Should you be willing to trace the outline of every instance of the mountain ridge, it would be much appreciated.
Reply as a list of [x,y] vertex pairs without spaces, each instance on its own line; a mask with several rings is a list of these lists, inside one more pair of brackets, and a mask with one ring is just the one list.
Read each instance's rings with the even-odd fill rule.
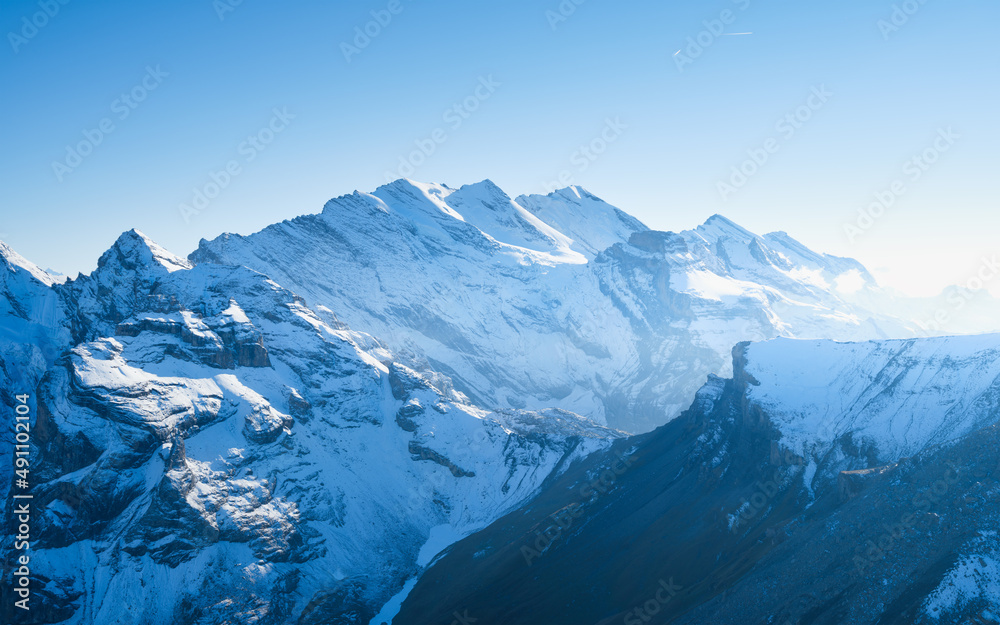
[[[838,497],[878,492],[877,502],[894,501],[881,475],[905,475],[901,453],[980,464],[947,451],[989,429],[997,377],[987,338],[914,340],[918,327],[859,263],[811,251],[784,233],[757,235],[720,215],[681,233],[656,231],[579,187],[513,199],[489,180],[459,188],[403,180],[330,200],[321,212],[277,223],[249,236],[223,234],[181,259],[135,229],[121,234],[89,274],[59,281],[0,243],[0,377],[3,403],[14,406],[13,391],[33,395],[37,562],[32,581],[50,622],[226,623],[388,619],[402,602],[405,620],[470,538],[509,522],[518,531],[567,486],[571,496],[555,510],[564,525],[595,494],[605,516],[642,500],[661,512],[666,491],[714,521],[705,532],[741,530],[735,540],[773,538],[790,518],[833,511]],[[792,379],[803,389],[811,379],[831,397],[851,397],[851,408],[832,417],[775,390]],[[776,471],[782,471],[779,513],[742,507]],[[561,567],[564,534],[554,547],[527,541],[536,572]],[[711,605],[679,579],[673,606]],[[597,549],[605,568],[631,552],[608,553],[612,541]],[[917,389],[929,387],[920,403],[892,389]],[[711,592],[732,583],[707,573]],[[957,554],[972,559],[976,550],[953,541]],[[698,532],[694,517],[671,532]],[[602,606],[613,612],[627,608],[616,599]],[[991,491],[964,484],[988,502]],[[924,428],[905,416],[921,411]]]
[[[731,346],[741,340],[789,336],[848,339],[914,335],[918,325],[867,302],[886,299],[876,282],[857,262],[813,253],[788,237],[755,235],[718,215],[692,231],[656,235],[638,220],[575,186],[542,196],[521,196],[513,200],[490,180],[458,188],[402,180],[384,185],[370,195],[358,192],[329,200],[321,214],[295,218],[248,236],[226,235],[201,243],[188,260],[248,266],[290,287],[311,302],[333,308],[350,326],[380,337],[418,369],[420,360],[452,377],[459,389],[478,403],[499,409],[556,406],[630,432],[647,431],[679,414],[707,373],[726,374]],[[851,270],[858,283],[850,298],[835,287],[836,281]],[[695,363],[692,375],[670,369],[672,359]],[[682,242],[684,247],[663,247],[653,240]]]
[[[977,350],[970,337],[848,344],[782,339],[760,344],[742,344],[733,349],[734,375],[726,380],[711,376],[681,418],[588,457],[515,512],[451,546],[421,578],[403,602],[396,625],[442,620],[456,608],[487,622],[609,625],[653,621],[677,623],[941,623],[988,622],[1000,614],[1000,573],[995,526],[1000,516],[1000,470],[995,449],[1000,433],[1000,396],[990,390],[1000,378],[995,368],[978,387],[984,396],[955,385],[926,389],[913,381],[871,380],[880,395],[905,401],[922,396],[932,408],[941,398],[960,403],[978,396],[990,402],[987,418],[949,431],[940,439],[932,430],[891,432],[870,446],[865,443],[865,424],[855,419],[809,429],[827,445],[796,449],[786,437],[795,430],[783,415],[817,387],[796,376],[804,360],[771,353],[798,349],[832,351],[867,345],[882,363],[892,363],[909,344],[919,365],[943,371],[975,368],[978,355],[997,361],[991,344]],[[822,354],[813,354],[811,367],[835,390],[846,384],[841,373],[865,362],[832,362]],[[770,400],[760,390],[775,387],[793,404]],[[615,476],[598,492],[585,486],[601,475]],[[619,459],[626,445],[633,459],[619,472]],[[774,365],[782,374],[760,379],[756,376]],[[947,422],[947,406],[927,415]],[[876,418],[891,424],[894,412],[875,412]],[[932,356],[953,352],[955,360]]]
[[348,329],[330,309],[310,309],[300,297],[250,268],[212,264],[193,266],[165,252],[140,233],[129,230],[119,238],[92,273],[64,283],[46,283],[19,267],[0,265],[0,284],[19,286],[0,300],[0,358],[6,403],[14,406],[13,392],[28,394],[32,414],[32,583],[41,619],[67,623],[284,622],[289,618],[322,619],[345,614],[371,617],[443,544],[486,523],[532,493],[552,474],[622,435],[565,411],[489,411],[477,407],[451,388],[446,376],[403,366],[375,338]]

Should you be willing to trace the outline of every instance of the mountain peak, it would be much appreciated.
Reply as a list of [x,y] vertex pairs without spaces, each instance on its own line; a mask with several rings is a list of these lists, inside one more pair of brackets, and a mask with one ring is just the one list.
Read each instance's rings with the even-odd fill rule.
[[440,197],[444,197],[456,191],[444,184],[422,182],[408,178],[399,178],[378,187],[372,194],[378,196],[383,192],[393,192],[402,193],[410,195],[416,194],[429,195]]
[[424,183],[406,178],[401,178],[380,186],[370,195],[383,203],[384,208],[407,214],[415,207],[419,211],[440,217],[439,213],[443,213],[449,217],[462,220],[461,216],[448,206],[446,199],[457,191],[445,185],[433,183]]
[[582,204],[582,200],[590,200],[604,204],[605,202],[582,187],[578,185],[571,185],[563,188],[556,189],[546,194],[526,194],[518,196],[515,201],[523,205],[529,205],[537,206],[539,202],[544,200],[560,202],[567,202],[573,204]]
[[552,192],[546,195],[536,194],[518,196],[515,202],[552,227],[572,239],[574,248],[592,258],[614,244],[627,242],[633,233],[648,230],[647,226],[631,215],[613,206],[579,186],[573,185]]
[[190,269],[193,265],[186,260],[168,251],[139,230],[131,229],[119,236],[109,250],[102,255],[98,262],[98,269],[102,268],[109,264],[116,263],[128,268],[157,266],[169,273],[184,269]]
[[581,199],[588,198],[596,200],[601,200],[581,186],[577,185],[569,185],[569,186],[555,190],[547,195],[550,197],[559,197],[569,199]]
[[502,191],[499,186],[490,179],[486,178],[481,181],[469,184],[463,185],[459,188],[476,188]]
[[693,231],[708,241],[715,242],[723,238],[729,238],[745,242],[755,239],[758,236],[747,230],[733,221],[719,214],[714,214]]
[[489,179],[485,179],[480,182],[464,185],[454,192],[454,196],[451,200],[456,206],[468,202],[481,203],[490,208],[503,211],[512,210],[512,200],[501,188]]
[[30,274],[36,279],[45,284],[51,286],[56,280],[47,272],[37,266],[20,255],[2,241],[0,241],[0,257],[8,271],[24,270]]
[[717,213],[712,215],[704,222],[703,226],[711,226],[733,228],[742,230],[744,229],[732,220],[720,214]]

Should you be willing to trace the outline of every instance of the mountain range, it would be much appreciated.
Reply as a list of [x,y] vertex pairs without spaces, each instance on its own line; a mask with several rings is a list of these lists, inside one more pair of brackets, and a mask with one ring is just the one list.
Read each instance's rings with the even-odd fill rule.
[[[950,329],[926,324],[947,299],[912,300],[887,291],[856,261],[813,252],[783,232],[757,235],[716,214],[692,231],[658,232],[579,187],[512,199],[490,181],[458,188],[403,180],[331,200],[322,210],[245,235],[229,234],[202,243],[185,259],[134,230],[122,234],[90,274],[67,279],[47,273],[0,242],[0,399],[12,409],[25,393],[31,397],[32,585],[35,623],[448,623],[465,614],[489,623],[618,623],[650,605],[679,622],[885,622],[998,613],[996,438],[1000,340],[993,336],[925,338]],[[992,299],[979,292],[952,328],[993,331]],[[869,539],[878,546],[881,519],[892,519],[894,546],[877,559],[855,551]],[[928,509],[911,503],[940,481],[949,489]],[[885,577],[879,584],[858,582],[858,557],[866,574]],[[0,474],[12,485],[12,462]],[[10,586],[0,599],[13,606]]]
[[448,549],[421,577],[402,605],[396,624],[447,622],[456,611],[490,623],[675,623],[696,624],[817,623],[995,623],[1000,616],[1000,454],[1000,335],[845,343],[780,339],[735,347],[733,377],[708,379],[685,414],[651,433],[622,441],[574,466],[529,503]]
[[[278,223],[250,236],[226,235],[201,243],[190,261],[252,267],[316,305],[331,308],[350,327],[373,334],[413,367],[447,374],[458,390],[477,403],[501,408],[563,408],[627,432],[646,432],[680,414],[709,373],[727,374],[731,347],[741,340],[762,340],[779,336],[859,340],[920,335],[924,318],[915,307],[883,290],[859,262],[812,252],[783,232],[757,236],[718,214],[694,230],[677,233],[652,231],[634,218],[576,186],[544,196],[521,196],[513,200],[489,180],[457,189],[400,179],[369,194],[356,193],[329,201],[321,213]],[[909,318],[898,312],[913,309]]]

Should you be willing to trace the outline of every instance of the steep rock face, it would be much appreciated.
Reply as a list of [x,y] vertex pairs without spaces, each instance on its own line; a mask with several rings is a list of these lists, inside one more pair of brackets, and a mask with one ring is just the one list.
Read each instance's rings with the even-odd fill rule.
[[[70,342],[69,326],[66,309],[53,288],[56,283],[53,277],[0,242],[0,340],[0,357],[11,360],[1,369],[6,376],[24,375],[29,389],[35,385],[30,380],[52,363]],[[8,384],[4,384],[5,392],[12,387]],[[6,381],[12,381],[16,378],[8,377]]]
[[358,192],[329,201],[322,213],[286,221],[249,236],[228,235],[202,242],[190,261],[247,266],[273,278],[317,305],[333,308],[350,327],[376,335],[411,366],[428,366],[451,376],[457,388],[478,403],[494,409],[559,407],[631,432],[648,431],[681,413],[708,373],[729,375],[729,353],[735,342],[786,336],[851,340],[913,335],[917,326],[865,305],[887,297],[858,262],[814,253],[781,232],[760,237],[717,215],[695,230],[677,233],[653,232],[631,216],[575,186],[546,196],[522,196],[513,201],[490,181],[455,189],[400,179],[369,194]]
[[[70,321],[63,303],[52,287],[56,282],[54,278],[0,242],[0,400],[5,406],[16,407],[15,395],[33,394],[45,372],[71,343]],[[4,427],[0,433],[0,450],[5,458],[13,458],[14,427]],[[0,478],[3,484],[11,484],[13,462],[1,462],[0,467]]]
[[[947,383],[990,361],[995,337],[983,337],[977,344],[954,338],[862,344],[781,340],[735,348],[732,379],[710,378],[684,415],[650,434],[628,439],[573,466],[524,507],[452,546],[420,579],[403,605],[395,624],[440,622],[457,612],[485,622],[575,624],[644,623],[844,623],[989,622],[1000,614],[1000,570],[996,565],[996,525],[1000,518],[1000,466],[996,450],[1000,440],[1000,400],[990,394],[990,371],[964,385]],[[849,400],[831,429],[822,429],[802,456],[789,447],[789,415],[803,419],[802,402],[825,403],[813,393],[837,388],[856,375],[859,397],[878,397],[862,409]],[[912,378],[892,374],[888,383],[857,374],[880,359],[888,376],[902,353],[909,354]],[[932,426],[898,431],[889,426],[900,417],[897,405],[925,408],[919,418]],[[977,407],[965,422],[954,423],[955,406]],[[924,383],[930,371],[943,378],[940,387]],[[792,355],[808,353],[810,375],[801,372],[807,361]],[[872,444],[851,446],[845,441],[864,439]]]
[[[93,273],[62,284],[58,290],[75,313],[74,324],[75,340],[81,340],[97,335],[108,335],[113,333],[115,324],[126,318],[138,308],[149,309],[151,297],[155,298],[156,287],[159,281],[173,272],[191,268],[189,262],[170,253],[135,229],[122,234],[108,251],[104,253],[98,261],[98,267]],[[161,299],[160,307],[169,308],[172,304]]]
[[[402,365],[375,338],[348,330],[328,309],[310,310],[301,298],[248,268],[209,264],[193,267],[166,252],[138,232],[125,233],[92,274],[58,285],[29,265],[8,266],[4,284],[33,295],[4,310],[27,328],[43,328],[54,344],[51,355],[37,358],[32,389],[32,582],[44,620],[72,624],[150,623],[283,623],[337,618],[343,623],[364,623],[446,544],[511,510],[576,459],[604,447],[621,435],[568,412],[487,411],[470,404],[443,375]],[[4,346],[4,361],[35,346],[38,333],[21,333]]]

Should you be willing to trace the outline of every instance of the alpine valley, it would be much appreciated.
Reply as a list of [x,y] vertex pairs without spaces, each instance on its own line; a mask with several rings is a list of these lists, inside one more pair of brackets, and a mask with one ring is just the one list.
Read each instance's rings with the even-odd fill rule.
[[[121,235],[90,274],[68,279],[51,275],[0,242],[0,396],[11,418],[26,395],[30,415],[29,472],[15,474],[15,433],[5,430],[0,478],[13,495],[30,493],[30,612],[16,609],[14,540],[1,545],[4,622],[78,625],[369,624],[582,625],[620,623],[988,623],[1000,620],[1000,334],[1000,304],[986,293],[951,289],[937,298],[908,299],[881,287],[858,261],[813,252],[783,232],[756,235],[718,214],[688,232],[659,232],[578,187],[512,199],[489,180],[457,189],[405,180],[330,200],[322,210],[247,235],[225,234],[179,258],[134,229]],[[10,529],[21,523],[8,505],[3,519]]]

